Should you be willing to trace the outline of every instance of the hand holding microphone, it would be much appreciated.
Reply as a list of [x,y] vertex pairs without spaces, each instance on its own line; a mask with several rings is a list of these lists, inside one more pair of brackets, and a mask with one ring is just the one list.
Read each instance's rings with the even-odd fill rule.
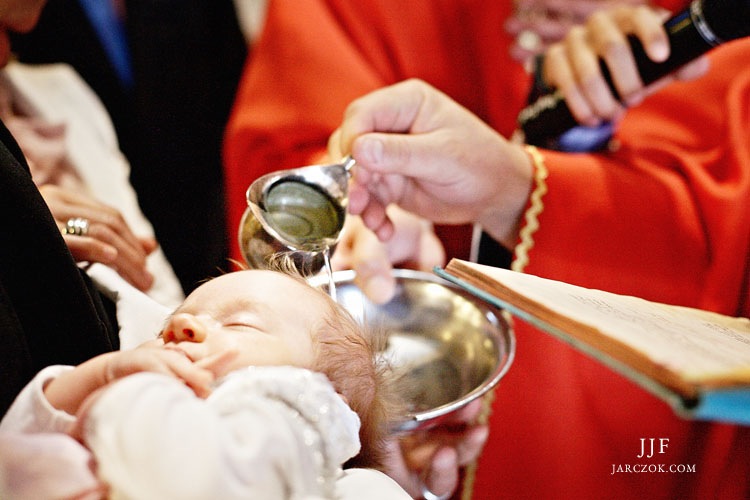
[[698,58],[721,43],[750,35],[750,0],[694,0],[688,9],[672,17],[663,24],[655,12],[645,7],[632,8],[624,7],[592,16],[585,27],[573,29],[563,42],[552,47],[545,57],[544,71],[541,76],[548,85],[556,90],[539,98],[520,113],[519,124],[528,144],[548,145],[564,132],[582,123],[586,125],[596,125],[596,117],[608,119],[615,118],[622,109],[618,101],[631,105],[636,104],[642,96],[642,87],[670,74],[684,78],[697,76],[705,71],[706,63]]

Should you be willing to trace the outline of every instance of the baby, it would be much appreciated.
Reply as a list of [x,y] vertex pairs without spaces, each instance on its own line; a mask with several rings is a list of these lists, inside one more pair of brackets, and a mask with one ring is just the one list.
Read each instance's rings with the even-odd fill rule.
[[[342,466],[379,467],[392,407],[386,385],[386,369],[376,363],[375,350],[359,324],[323,292],[308,285],[303,279],[274,271],[251,270],[229,273],[200,285],[168,319],[160,337],[135,349],[102,354],[76,367],[48,366],[23,390],[0,425],[1,431],[42,432],[70,432],[93,454],[97,477],[109,490],[108,495],[118,498],[317,498],[347,497],[341,488]],[[369,470],[365,488],[384,498],[409,497],[385,475]],[[351,496],[362,497],[362,487],[353,488]]]

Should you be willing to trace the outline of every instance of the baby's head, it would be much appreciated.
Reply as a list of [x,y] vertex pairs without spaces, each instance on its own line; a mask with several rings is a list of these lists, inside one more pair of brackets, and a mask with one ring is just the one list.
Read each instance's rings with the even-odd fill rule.
[[196,362],[228,349],[237,353],[225,372],[250,366],[289,365],[322,372],[359,416],[362,424],[360,432],[362,451],[348,465],[377,467],[380,463],[390,415],[391,401],[386,380],[386,368],[379,365],[373,339],[355,319],[324,292],[309,285],[303,278],[275,271],[261,270],[246,270],[229,273],[213,279],[198,287],[169,318],[162,333],[167,348],[178,350]]

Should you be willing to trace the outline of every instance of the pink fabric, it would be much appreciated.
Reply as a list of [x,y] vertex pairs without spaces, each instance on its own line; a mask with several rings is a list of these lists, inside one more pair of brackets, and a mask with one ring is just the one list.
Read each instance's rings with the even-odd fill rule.
[[93,500],[105,498],[106,487],[96,479],[92,469],[93,457],[82,445],[69,436],[59,433],[26,434],[11,432],[0,432],[0,498],[16,500]]

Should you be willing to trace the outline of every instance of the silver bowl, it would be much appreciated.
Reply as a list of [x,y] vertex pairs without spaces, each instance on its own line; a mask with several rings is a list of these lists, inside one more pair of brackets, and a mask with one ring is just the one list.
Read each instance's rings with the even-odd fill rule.
[[[397,375],[399,393],[405,400],[407,411],[393,423],[397,432],[409,432],[428,428],[437,424],[459,409],[491,390],[508,371],[515,353],[515,338],[509,326],[498,310],[431,273],[408,270],[393,270],[398,285],[394,298],[386,304],[378,305],[368,300],[354,283],[354,271],[340,271],[333,274],[337,301],[359,320],[386,334],[387,340],[383,355],[387,357]],[[327,289],[328,276],[320,275],[310,281]]]

